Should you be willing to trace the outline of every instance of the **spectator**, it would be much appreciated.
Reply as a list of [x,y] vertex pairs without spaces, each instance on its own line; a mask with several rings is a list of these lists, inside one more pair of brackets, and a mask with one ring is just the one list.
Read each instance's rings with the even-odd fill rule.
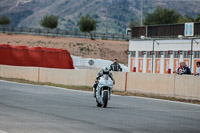
[[190,69],[185,63],[186,62],[180,62],[180,66],[176,71],[176,73],[181,75],[184,74],[191,74],[191,70]]
[[111,63],[110,70],[113,71],[122,71],[122,70],[121,66],[117,63],[117,59],[114,59],[114,61],[112,65]]
[[197,68],[195,73],[192,74],[195,75],[200,75],[200,61],[196,62],[196,64]]

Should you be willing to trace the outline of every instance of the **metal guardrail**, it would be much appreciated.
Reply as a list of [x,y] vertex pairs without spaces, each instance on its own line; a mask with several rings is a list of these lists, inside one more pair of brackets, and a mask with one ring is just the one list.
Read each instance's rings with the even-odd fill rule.
[[[50,36],[68,37],[83,38],[90,38],[90,37],[88,33],[84,33],[79,31],[71,31],[56,29],[43,29],[37,28],[19,27],[1,26],[0,27],[0,32],[4,33],[21,34],[26,34],[37,35],[46,36],[48,34]],[[92,32],[93,36],[94,39],[98,39],[119,40],[127,40],[127,41],[131,39],[131,36],[129,35],[124,34],[104,33],[96,32]]]

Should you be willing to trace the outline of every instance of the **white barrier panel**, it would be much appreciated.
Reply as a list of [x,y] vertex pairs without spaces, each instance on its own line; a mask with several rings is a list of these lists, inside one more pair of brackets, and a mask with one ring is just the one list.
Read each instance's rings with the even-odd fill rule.
[[113,76],[115,80],[115,84],[113,88],[114,90],[125,91],[125,84],[126,76],[126,72],[112,72],[113,74]]
[[1,77],[10,78],[24,79],[27,80],[38,82],[39,75],[38,74],[38,67],[21,67],[11,66],[1,65]]
[[167,96],[174,96],[174,89],[175,91],[174,85],[174,81],[175,75],[170,75],[158,74],[154,74],[136,73],[128,73],[127,86],[127,91],[143,93],[153,94],[157,94]]
[[100,70],[87,70],[86,83],[87,86],[91,86],[92,87],[94,85],[95,81],[97,75]]
[[176,75],[175,80],[175,96],[179,98],[194,99],[199,99],[200,101],[200,76],[186,75],[182,76],[184,75]]
[[78,85],[85,86],[86,84],[86,80],[87,70],[82,70],[66,69],[54,69],[44,68],[40,68],[40,73],[39,71],[40,75],[39,82],[48,82],[57,84],[70,85]]
[[0,77],[2,77],[1,74],[1,64],[0,67]]
[[[196,99],[200,100],[200,76],[186,75],[179,75],[159,74],[155,74],[133,73],[127,73],[127,77],[125,72],[112,72],[114,76],[116,83],[114,86],[114,90],[118,90],[123,91],[126,89],[128,90],[126,91],[144,93],[149,94],[153,94],[165,96],[175,97],[189,99]],[[40,68],[34,67],[24,67],[10,66],[0,65],[0,77],[23,79],[38,82],[48,82],[58,84],[68,85],[93,86],[96,76],[99,71],[97,70],[83,70],[61,69]],[[126,82],[128,87],[126,88]],[[126,81],[127,78],[127,82]]]

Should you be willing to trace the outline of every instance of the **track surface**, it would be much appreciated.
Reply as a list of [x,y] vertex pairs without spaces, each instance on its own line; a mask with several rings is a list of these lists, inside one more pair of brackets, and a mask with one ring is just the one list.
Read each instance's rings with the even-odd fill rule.
[[76,91],[52,87],[14,83],[4,81],[0,81],[0,132],[9,133],[103,133],[170,133],[192,133],[192,132],[196,133],[200,132],[200,106],[181,103],[158,100],[134,97],[112,96],[108,104],[108,108],[97,108],[92,93],[86,92]]

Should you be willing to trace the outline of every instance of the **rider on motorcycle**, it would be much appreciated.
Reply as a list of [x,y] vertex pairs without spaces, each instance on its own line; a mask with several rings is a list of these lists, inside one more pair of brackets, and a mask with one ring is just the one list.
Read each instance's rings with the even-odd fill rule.
[[96,88],[98,85],[98,81],[100,78],[101,77],[105,74],[106,74],[110,77],[113,82],[114,82],[114,79],[112,74],[108,68],[106,67],[104,67],[104,69],[100,71],[97,75],[94,86],[93,85],[94,91],[93,89],[94,93],[94,97],[96,97]]

